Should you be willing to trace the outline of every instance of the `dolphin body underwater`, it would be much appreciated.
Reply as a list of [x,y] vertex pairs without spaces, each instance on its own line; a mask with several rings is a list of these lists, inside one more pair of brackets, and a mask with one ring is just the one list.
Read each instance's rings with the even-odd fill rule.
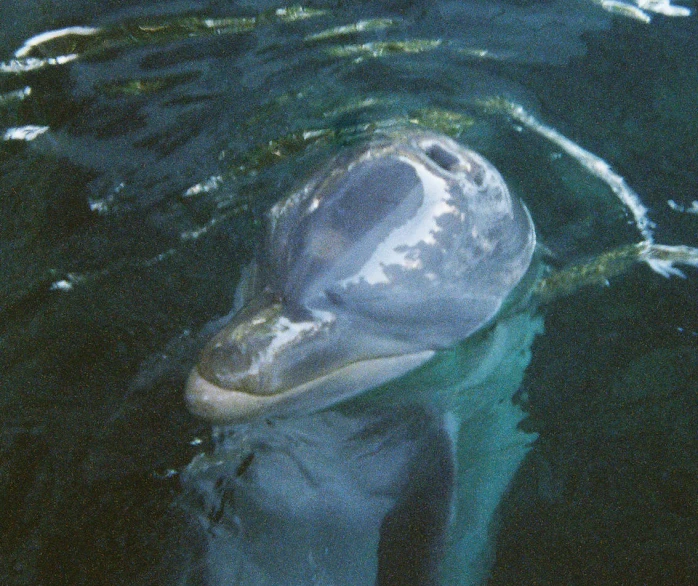
[[270,209],[268,237],[257,261],[237,290],[238,310],[205,348],[186,385],[186,400],[191,411],[214,424],[214,449],[195,458],[182,475],[188,503],[208,532],[207,573],[210,584],[269,585],[414,585],[478,583],[487,571],[491,520],[504,491],[535,436],[517,428],[525,413],[513,400],[530,357],[529,345],[542,326],[529,293],[540,274],[534,226],[525,205],[511,195],[501,175],[485,158],[444,136],[425,131],[406,131],[340,156],[297,191]]
[[203,570],[206,584],[250,586],[459,586],[483,583],[491,564],[497,506],[536,436],[519,427],[525,415],[519,391],[534,337],[544,329],[538,304],[587,284],[603,282],[641,260],[662,275],[682,274],[673,264],[698,265],[698,251],[689,247],[654,245],[648,229],[646,241],[605,252],[590,262],[549,273],[541,257],[531,215],[490,162],[447,137],[427,130],[404,129],[386,132],[357,149],[339,155],[301,187],[269,210],[267,240],[237,286],[235,306],[203,350],[185,385],[189,411],[213,424],[211,449],[195,457],[182,473],[182,505],[197,520],[206,536]]

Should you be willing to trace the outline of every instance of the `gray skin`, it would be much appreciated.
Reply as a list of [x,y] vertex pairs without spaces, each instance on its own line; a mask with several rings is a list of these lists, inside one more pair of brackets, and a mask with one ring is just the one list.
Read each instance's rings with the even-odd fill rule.
[[[456,462],[457,453],[485,453],[501,440],[503,453],[513,453],[515,426],[498,415],[456,416],[427,401],[409,399],[409,390],[397,384],[399,396],[389,402],[348,400],[418,368],[442,351],[450,348],[489,325],[528,270],[535,246],[535,231],[526,207],[510,194],[501,176],[487,160],[445,137],[419,130],[381,139],[336,160],[270,212],[268,237],[249,301],[207,345],[187,384],[186,397],[192,412],[216,424],[214,451],[196,458],[182,475],[190,506],[208,534],[206,573],[208,583],[259,586],[334,584],[340,586],[429,586],[441,583],[440,566],[446,551],[448,530],[455,510],[471,498],[462,489],[479,495],[477,486],[457,486],[469,467],[477,477],[477,463]],[[464,519],[492,515],[493,503],[478,511],[465,511]],[[503,462],[500,476],[509,477],[516,465]],[[460,571],[455,583],[468,585],[468,578]],[[486,394],[483,403],[502,404]],[[488,488],[498,497],[504,488]]]
[[530,266],[536,240],[532,220],[523,203],[511,196],[505,182],[493,166],[481,156],[446,137],[422,131],[410,131],[393,138],[375,141],[357,152],[339,158],[299,190],[273,207],[269,215],[269,228],[257,294],[206,347],[186,386],[186,398],[191,412],[217,424],[244,421],[260,415],[302,413],[322,409],[409,372],[430,359],[438,350],[449,348],[489,323]]

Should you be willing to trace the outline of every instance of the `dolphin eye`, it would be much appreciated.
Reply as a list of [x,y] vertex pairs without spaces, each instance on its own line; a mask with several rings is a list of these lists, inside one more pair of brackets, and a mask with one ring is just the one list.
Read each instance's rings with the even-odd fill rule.
[[436,143],[432,143],[425,147],[425,154],[438,166],[447,171],[453,171],[460,166],[460,159]]

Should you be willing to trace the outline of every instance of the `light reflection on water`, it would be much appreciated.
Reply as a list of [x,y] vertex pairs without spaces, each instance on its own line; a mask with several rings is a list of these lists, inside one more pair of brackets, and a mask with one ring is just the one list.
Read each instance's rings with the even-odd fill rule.
[[[483,110],[482,100],[497,95],[519,103],[612,165],[643,198],[662,242],[696,244],[696,217],[687,212],[698,197],[694,145],[697,132],[696,17],[671,19],[655,15],[651,24],[609,13],[590,1],[572,2],[474,2],[318,4],[304,8],[252,3],[178,4],[110,12],[106,5],[77,12],[78,2],[35,17],[12,2],[3,8],[21,36],[4,33],[0,86],[2,193],[2,443],[5,465],[0,487],[13,512],[2,522],[2,583],[77,582],[107,575],[112,583],[147,581],[154,564],[136,561],[155,548],[158,559],[167,557],[157,540],[172,534],[166,505],[177,488],[166,471],[183,467],[197,450],[188,444],[206,430],[185,413],[180,397],[182,374],[191,363],[198,328],[229,310],[240,267],[251,258],[264,211],[331,154],[380,128],[421,123],[452,135],[490,158],[529,207],[556,264],[639,239],[634,226],[609,189],[554,146],[502,115]],[[640,269],[606,289],[588,291],[551,307],[526,380],[533,426],[542,436],[506,504],[494,583],[589,582],[588,575],[640,584],[667,571],[673,584],[686,583],[698,552],[681,543],[698,515],[698,483],[690,416],[696,414],[695,389],[689,382],[696,371],[697,324],[695,270],[686,281],[667,281]],[[70,26],[86,27],[40,42],[22,44],[33,35]],[[148,380],[127,390],[142,360],[151,362]],[[64,567],[64,579],[52,578],[55,567]]]

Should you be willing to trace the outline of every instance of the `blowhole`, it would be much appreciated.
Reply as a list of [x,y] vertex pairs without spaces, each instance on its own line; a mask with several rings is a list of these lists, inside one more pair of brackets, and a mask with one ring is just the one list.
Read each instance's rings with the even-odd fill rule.
[[451,172],[460,167],[460,159],[455,155],[436,143],[432,143],[424,146],[424,152],[436,165],[447,171]]

